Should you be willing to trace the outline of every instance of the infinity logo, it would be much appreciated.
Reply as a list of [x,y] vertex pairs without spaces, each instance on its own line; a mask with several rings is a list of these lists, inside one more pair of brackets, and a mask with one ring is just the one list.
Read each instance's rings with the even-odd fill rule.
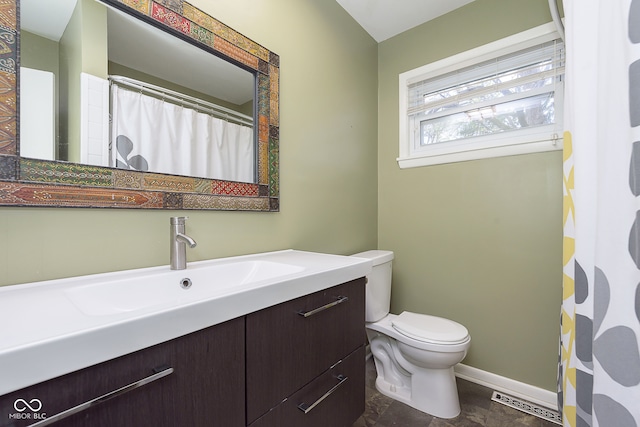
[[35,398],[30,400],[29,402],[21,398],[19,398],[14,402],[14,406],[15,410],[19,412],[23,412],[29,408],[33,413],[39,411],[42,407],[42,402],[38,399]]

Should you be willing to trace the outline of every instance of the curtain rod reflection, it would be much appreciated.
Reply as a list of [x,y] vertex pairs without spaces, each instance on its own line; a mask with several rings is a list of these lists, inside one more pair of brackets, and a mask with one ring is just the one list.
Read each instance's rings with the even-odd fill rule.
[[114,75],[108,77],[111,84],[123,86],[156,96],[162,99],[174,102],[180,105],[200,111],[225,120],[250,127],[253,127],[253,119],[252,117],[224,107],[175,91],[126,77]]

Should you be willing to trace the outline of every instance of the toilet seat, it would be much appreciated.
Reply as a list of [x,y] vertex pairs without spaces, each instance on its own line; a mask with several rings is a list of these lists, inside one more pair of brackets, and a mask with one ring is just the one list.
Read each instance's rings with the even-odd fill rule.
[[394,329],[401,334],[418,341],[434,344],[443,345],[452,345],[461,344],[469,340],[469,335],[468,331],[463,325],[451,320],[434,316],[409,312],[405,311],[394,318],[391,322]]

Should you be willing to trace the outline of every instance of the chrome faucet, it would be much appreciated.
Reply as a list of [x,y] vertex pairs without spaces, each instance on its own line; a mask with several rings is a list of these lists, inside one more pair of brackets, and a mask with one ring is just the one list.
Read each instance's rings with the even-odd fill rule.
[[185,221],[188,217],[170,217],[170,268],[173,270],[181,270],[186,269],[186,247],[188,244],[190,248],[196,247],[196,242],[190,237],[185,234]]

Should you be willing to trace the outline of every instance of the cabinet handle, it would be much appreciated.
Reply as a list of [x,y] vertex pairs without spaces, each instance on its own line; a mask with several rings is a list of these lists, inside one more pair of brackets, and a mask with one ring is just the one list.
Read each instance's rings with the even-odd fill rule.
[[175,370],[171,367],[168,367],[152,375],[130,384],[78,405],[52,416],[28,426],[29,427],[43,427],[61,420],[79,412],[80,412],[95,406],[152,382],[169,375]]
[[310,405],[304,403],[298,404],[298,408],[306,414],[308,413],[324,400],[328,397],[340,387],[344,382],[348,380],[348,377],[341,374],[336,377],[339,381],[339,382],[318,399]]
[[298,314],[306,318],[337,305],[345,302],[349,300],[349,298],[345,296],[338,296],[336,300],[323,306],[314,309],[309,311],[303,312],[305,311],[299,311]]

